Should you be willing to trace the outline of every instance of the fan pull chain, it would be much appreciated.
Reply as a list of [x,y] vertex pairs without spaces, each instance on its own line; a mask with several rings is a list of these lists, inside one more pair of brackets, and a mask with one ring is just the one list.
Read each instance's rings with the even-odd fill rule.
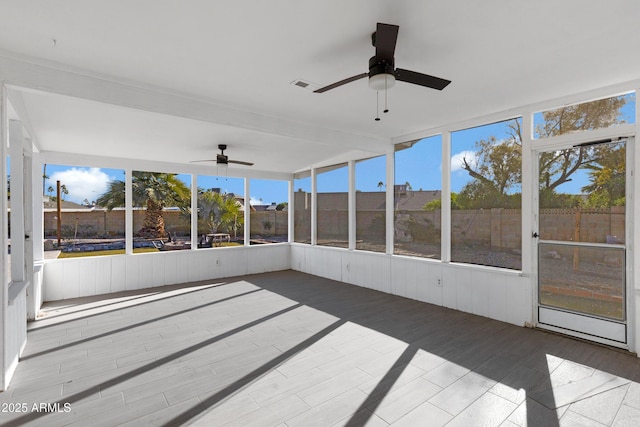
[[376,121],[380,121],[381,120],[379,116],[379,91],[376,91],[376,116],[374,120]]
[[383,113],[388,113],[389,111],[387,107],[387,77],[385,74],[385,92],[384,90],[385,98],[385,110],[384,108]]

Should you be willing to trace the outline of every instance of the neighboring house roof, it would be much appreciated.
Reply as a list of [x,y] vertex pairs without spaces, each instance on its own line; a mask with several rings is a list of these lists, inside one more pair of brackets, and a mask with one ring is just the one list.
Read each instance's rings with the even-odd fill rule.
[[[61,209],[66,210],[70,210],[89,211],[93,209],[93,207],[83,205],[73,202],[62,200],[61,203]],[[57,202],[53,200],[45,200],[43,203],[43,208],[46,210],[57,210]]]
[[277,210],[277,204],[274,202],[269,205],[252,205],[252,208],[256,211],[273,211]]
[[428,203],[434,200],[441,200],[441,190],[420,190],[418,191],[407,191],[403,194],[401,193],[397,193],[395,198],[396,210],[421,210]]

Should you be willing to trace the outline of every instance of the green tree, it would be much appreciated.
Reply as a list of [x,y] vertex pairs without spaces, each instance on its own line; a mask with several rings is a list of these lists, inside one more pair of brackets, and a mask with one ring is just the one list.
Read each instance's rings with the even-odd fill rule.
[[209,190],[207,191],[199,191],[198,198],[198,218],[201,225],[207,230],[212,233],[225,232],[233,234],[234,238],[237,237],[237,231],[244,223],[244,219],[240,204],[230,195],[225,195]]
[[288,202],[281,202],[277,204],[276,209],[277,211],[281,211],[285,209],[288,205]]
[[[164,226],[163,209],[168,206],[178,207],[184,212],[188,212],[190,208],[190,189],[173,174],[134,171],[132,175],[132,191],[133,205],[137,207],[146,207],[143,226],[136,234],[141,237],[160,238],[166,237],[166,232]],[[111,210],[125,205],[125,181],[115,180],[109,183],[107,191],[98,197],[96,204]]]
[[594,207],[625,206],[626,160],[626,145],[623,143],[612,143],[614,144],[601,145],[594,148],[596,159],[593,163],[585,166],[589,173],[591,183],[581,188],[582,191],[588,194],[587,206]]
[[[508,138],[500,140],[494,137],[476,142],[475,159],[463,158],[463,167],[473,179],[459,194],[463,198],[468,197],[471,204],[477,207],[492,199],[497,201],[492,207],[512,205],[514,201],[507,197],[521,181],[522,143],[521,120],[514,119],[507,123]],[[621,117],[621,110],[627,100],[622,96],[564,107],[558,109],[542,112],[542,122],[534,129],[538,138],[546,138],[574,132],[607,127],[624,121]],[[572,180],[572,175],[580,169],[587,168],[605,154],[607,147],[589,146],[581,146],[571,150],[564,150],[541,153],[539,160],[541,204],[550,207],[576,203],[576,199],[568,199],[557,195],[556,188],[563,184]]]
[[46,180],[50,178],[49,177],[46,172],[47,166],[46,162],[43,166],[42,184],[42,188],[43,192],[42,193],[44,197],[45,193]]
[[69,191],[66,185],[62,184],[60,187],[61,198],[64,202],[65,199],[65,196],[69,194]]

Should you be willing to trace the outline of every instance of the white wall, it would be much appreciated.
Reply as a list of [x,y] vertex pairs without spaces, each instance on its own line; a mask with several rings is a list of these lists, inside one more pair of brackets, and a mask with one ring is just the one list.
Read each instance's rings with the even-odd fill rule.
[[343,282],[487,317],[521,326],[533,321],[532,281],[517,272],[483,267],[441,263],[437,261],[369,252],[299,244],[294,243],[218,249],[209,249],[63,259],[46,261],[44,268],[43,293],[45,301],[58,300],[203,280],[289,269],[295,270]]
[[291,269],[400,296],[479,315],[521,326],[533,322],[533,303],[531,278],[523,276],[518,272],[485,267],[443,263],[432,260],[308,245],[293,243],[291,247]]
[[238,247],[144,253],[129,255],[101,256],[50,260],[45,261],[43,272],[43,300],[49,301],[89,296],[203,280],[249,274],[290,269],[290,252],[288,244],[270,244],[245,247]]
[[5,376],[5,384],[8,385],[18,364],[19,358],[23,350],[27,340],[26,321],[26,294],[23,290],[6,308],[5,347],[5,355],[6,365],[4,374]]

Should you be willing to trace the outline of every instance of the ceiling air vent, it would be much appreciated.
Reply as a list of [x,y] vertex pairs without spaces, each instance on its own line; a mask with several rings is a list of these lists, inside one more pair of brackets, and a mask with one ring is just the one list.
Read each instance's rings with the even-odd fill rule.
[[316,89],[318,86],[307,81],[299,79],[298,79],[291,82],[291,85],[297,86],[304,89],[312,91]]

